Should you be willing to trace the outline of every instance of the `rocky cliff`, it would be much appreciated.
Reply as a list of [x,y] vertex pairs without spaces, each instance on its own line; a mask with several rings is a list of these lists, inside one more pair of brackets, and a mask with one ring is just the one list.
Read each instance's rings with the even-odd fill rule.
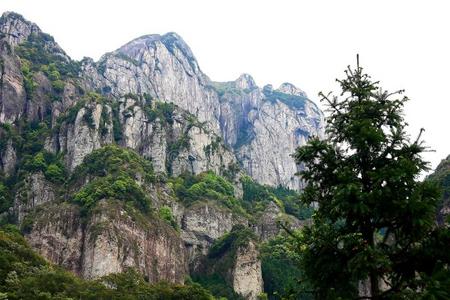
[[263,88],[258,88],[250,75],[243,74],[235,82],[213,83],[221,98],[221,117],[220,122],[223,135],[226,142],[233,147],[238,158],[246,172],[260,183],[276,186],[280,185],[294,189],[301,189],[301,180],[294,175],[299,171],[299,166],[293,163],[291,155],[297,147],[305,143],[311,135],[323,138],[323,114],[313,102],[308,99],[305,93],[291,84],[285,83],[275,90],[269,84]]
[[[262,185],[280,186],[297,190],[301,188],[301,180],[293,176],[299,169],[290,155],[311,136],[323,137],[323,115],[302,91],[287,82],[274,90],[270,85],[260,89],[249,75],[242,75],[235,81],[222,83],[212,82],[201,70],[191,50],[178,34],[149,35],[138,38],[95,61],[88,59],[78,62],[69,58],[52,38],[18,14],[7,12],[0,19],[0,180],[1,202],[0,221],[18,223],[32,246],[46,258],[86,278],[95,278],[133,268],[141,272],[150,282],[163,281],[183,283],[185,276],[200,269],[211,247],[237,225],[251,228],[256,238],[246,244],[239,244],[231,256],[235,263],[227,267],[226,285],[242,296],[253,300],[262,290],[261,265],[258,258],[258,242],[272,238],[279,233],[278,221],[287,219],[295,228],[303,225],[299,220],[301,207],[292,204],[292,195],[286,198],[286,205]],[[243,180],[249,174],[253,179],[252,188],[244,187]]]

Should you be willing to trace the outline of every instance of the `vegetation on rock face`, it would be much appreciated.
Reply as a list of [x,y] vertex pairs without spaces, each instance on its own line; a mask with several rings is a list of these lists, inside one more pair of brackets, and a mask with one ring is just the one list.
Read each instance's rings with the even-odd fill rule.
[[55,51],[55,49],[50,49],[50,44],[54,42],[53,37],[44,33],[32,33],[25,42],[15,48],[15,50],[18,56],[30,62],[32,71],[39,72],[44,65],[44,72],[45,70],[45,66],[52,66],[53,71],[57,71],[58,76],[49,79],[52,81],[60,80],[59,75],[63,76],[64,78],[71,77],[75,77],[78,75],[80,66],[78,62],[68,60],[63,54],[62,52]]
[[[443,299],[450,297],[450,251],[442,251],[442,245],[450,245],[450,233],[448,228],[435,227],[436,204],[440,195],[436,185],[430,181],[418,182],[420,172],[427,169],[427,163],[420,157],[425,149],[419,138],[414,142],[409,142],[405,132],[406,124],[402,116],[402,108],[407,98],[391,99],[394,95],[380,89],[377,82],[372,82],[359,66],[354,70],[348,69],[345,79],[339,81],[345,98],[322,96],[328,103],[330,113],[327,126],[327,140],[311,139],[308,144],[298,149],[295,156],[298,163],[303,163],[305,167],[301,174],[307,185],[302,194],[302,200],[305,204],[318,203],[318,209],[313,216],[313,226],[305,228],[300,241],[301,265],[318,299],[356,299],[360,296],[370,299]],[[368,286],[369,295],[361,295],[360,287],[363,283]]]
[[276,203],[279,207],[287,213],[292,215],[301,220],[305,220],[310,218],[314,209],[310,206],[302,204],[299,200],[300,196],[298,192],[280,186],[276,188],[262,185],[256,182],[248,176],[243,176],[241,180],[243,188],[243,199],[244,207],[251,213],[253,213],[264,210],[269,203],[272,202]]
[[302,110],[304,109],[307,98],[305,97],[295,95],[291,95],[287,94],[277,91],[269,89],[264,89],[263,92],[267,101],[274,102],[279,101],[283,103],[289,107],[292,107],[298,110]]
[[173,125],[174,121],[173,116],[175,108],[175,105],[172,103],[156,101],[152,102],[152,103],[145,106],[144,109],[145,112],[149,121],[152,122],[158,119],[161,123],[162,125],[166,124],[171,125]]
[[133,150],[124,148],[111,144],[95,150],[85,157],[82,164],[76,168],[72,176],[72,180],[76,180],[81,177],[86,176],[101,177],[109,175],[113,175],[116,176],[125,174],[136,179],[141,178],[148,182],[154,182],[153,168],[151,162],[142,157]]
[[151,163],[140,156],[132,150],[122,148],[115,145],[108,145],[93,152],[85,157],[82,164],[75,169],[70,181],[74,183],[87,177],[94,178],[73,195],[73,201],[79,204],[86,210],[90,210],[99,201],[103,199],[115,199],[131,203],[144,212],[148,212],[151,205],[147,195],[142,186],[137,183],[141,180],[149,184],[154,181],[153,169]]
[[233,81],[229,81],[231,82],[212,82],[212,88],[217,92],[220,97],[224,96],[226,94],[231,95],[240,96],[244,94],[244,91],[236,87],[236,83]]
[[[256,240],[256,236],[251,229],[243,225],[235,225],[230,232],[226,234],[220,238],[216,241],[214,243],[209,250],[208,255],[209,258],[217,258],[222,257],[226,254],[234,257],[238,248],[246,246],[250,240]],[[227,265],[226,267],[232,267]]]
[[172,210],[169,208],[171,207],[163,206],[159,209],[159,217],[171,226],[176,230],[179,230],[179,226],[177,222],[172,213]]
[[205,201],[209,200],[216,201],[219,203],[240,214],[245,214],[245,212],[240,201],[234,197],[234,188],[232,184],[224,178],[210,171],[194,175],[188,174],[186,173],[178,177],[169,179],[178,199],[187,205],[189,205],[197,201]]
[[164,283],[152,284],[147,283],[139,273],[132,269],[120,274],[113,274],[91,281],[81,279],[70,273],[48,263],[28,246],[25,240],[14,226],[9,225],[0,228],[0,296],[6,299],[102,299],[155,299],[175,299],[210,300],[214,298],[208,292],[197,284],[177,285]]

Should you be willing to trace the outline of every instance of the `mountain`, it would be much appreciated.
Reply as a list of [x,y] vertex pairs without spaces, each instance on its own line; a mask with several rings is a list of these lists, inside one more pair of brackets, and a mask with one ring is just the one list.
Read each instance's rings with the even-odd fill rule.
[[142,36],[95,61],[89,58],[73,61],[49,35],[16,13],[6,12],[0,19],[0,224],[18,224],[28,244],[46,259],[86,279],[104,278],[110,274],[136,270],[152,283],[163,281],[184,284],[188,275],[208,287],[217,296],[226,295],[230,298],[256,299],[265,289],[264,281],[276,282],[275,272],[262,272],[265,260],[272,262],[269,249],[262,264],[259,253],[260,245],[268,242],[280,233],[279,221],[295,228],[301,227],[311,215],[312,208],[304,207],[296,201],[302,180],[294,175],[299,169],[290,155],[311,136],[323,137],[323,114],[303,91],[286,82],[275,90],[269,85],[259,89],[250,75],[245,74],[231,82],[213,82],[203,73],[187,44],[175,33]]

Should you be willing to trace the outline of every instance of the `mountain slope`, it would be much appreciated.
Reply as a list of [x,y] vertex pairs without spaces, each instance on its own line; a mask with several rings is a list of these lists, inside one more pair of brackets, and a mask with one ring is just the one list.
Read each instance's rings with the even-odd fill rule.
[[[198,271],[213,244],[236,226],[249,227],[256,237],[241,247],[242,251],[228,255],[233,260],[226,285],[245,298],[255,299],[263,288],[258,242],[272,238],[280,232],[279,221],[294,228],[301,227],[312,210],[296,203],[297,192],[285,188],[300,189],[301,183],[294,175],[298,168],[289,154],[311,135],[322,136],[323,115],[303,92],[289,84],[284,84],[277,90],[257,87],[248,74],[231,83],[213,83],[202,73],[189,47],[174,33],[141,37],[104,56],[97,62],[88,59],[78,62],[70,59],[51,37],[18,14],[6,12],[0,19],[0,201],[0,224],[13,223],[19,225],[26,239],[35,250],[50,261],[89,279],[125,272],[130,268],[137,270],[150,282],[184,283],[185,277]],[[239,282],[249,269],[253,275],[244,288]]]

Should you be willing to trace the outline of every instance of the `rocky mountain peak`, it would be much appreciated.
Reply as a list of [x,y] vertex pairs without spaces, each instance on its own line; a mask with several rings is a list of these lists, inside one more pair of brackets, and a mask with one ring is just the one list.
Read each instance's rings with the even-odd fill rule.
[[170,32],[163,35],[157,34],[151,34],[142,36],[131,41],[113,52],[116,54],[120,54],[125,55],[139,61],[148,53],[156,53],[161,46],[165,48],[173,55],[183,60],[186,59],[189,63],[195,72],[199,72],[198,64],[190,48],[182,38],[176,32]]
[[251,75],[247,74],[243,73],[245,74],[240,75],[238,79],[235,82],[236,87],[240,89],[246,89],[250,90],[256,88],[257,86],[254,80]]
[[287,82],[281,84],[277,91],[279,91],[283,93],[296,96],[307,97],[306,93],[292,84]]
[[12,12],[5,12],[0,18],[0,28],[1,38],[6,40],[10,45],[14,46],[19,44],[26,40],[30,34],[35,33],[40,33],[41,31],[39,27],[35,24],[26,20],[26,19],[19,14]]

